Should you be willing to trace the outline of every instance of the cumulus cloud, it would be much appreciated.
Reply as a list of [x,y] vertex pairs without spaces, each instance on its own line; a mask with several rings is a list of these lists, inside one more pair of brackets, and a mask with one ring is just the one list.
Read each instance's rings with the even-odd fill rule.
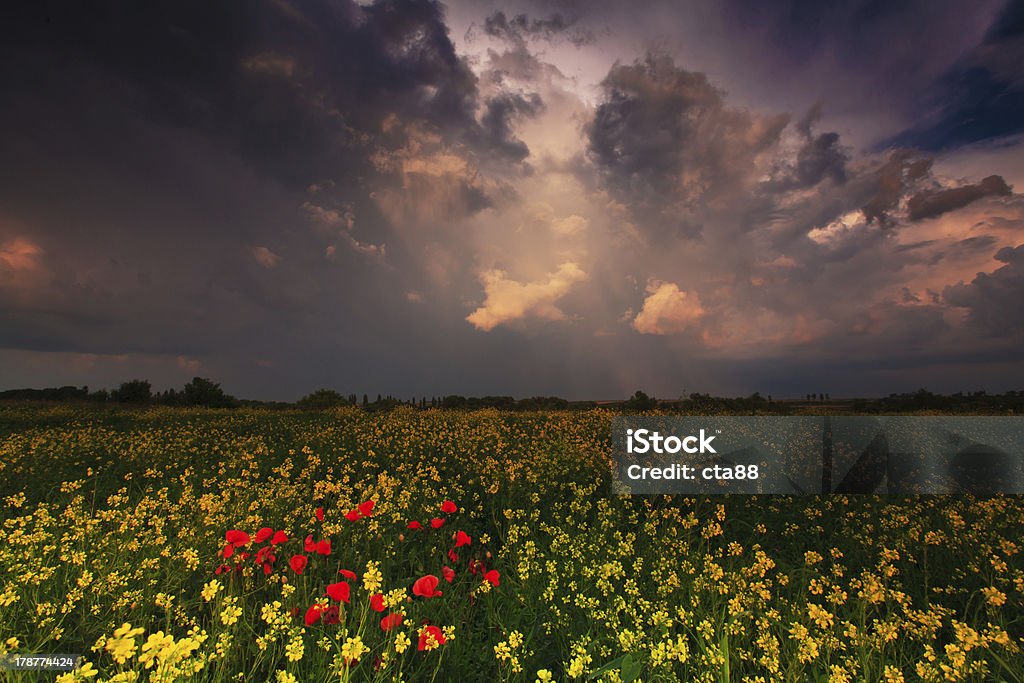
[[969,313],[968,322],[989,336],[1020,338],[1024,337],[1024,283],[1024,243],[1014,247],[1002,247],[993,257],[1004,265],[991,273],[979,272],[969,284],[961,282],[947,288],[943,293],[944,300],[954,306],[967,309]]
[[632,327],[641,334],[664,335],[678,334],[692,329],[697,322],[704,316],[705,312],[696,293],[683,291],[675,283],[654,281],[648,284],[647,295],[640,311],[632,322]]
[[486,296],[483,304],[465,318],[474,326],[481,331],[489,331],[502,324],[532,316],[547,320],[562,320],[566,315],[554,304],[571,290],[572,286],[587,279],[586,273],[575,262],[564,262],[542,282],[519,282],[508,278],[507,273],[496,269],[485,271],[480,277]]
[[727,106],[723,92],[714,86],[705,75],[679,67],[668,54],[649,54],[641,61],[613,66],[602,83],[603,96],[588,127],[588,155],[595,164],[601,184],[633,210],[639,224],[647,231],[683,234],[699,232],[699,225],[687,224],[687,215],[740,190],[756,176],[759,155],[773,146],[789,120],[787,115],[761,116]]

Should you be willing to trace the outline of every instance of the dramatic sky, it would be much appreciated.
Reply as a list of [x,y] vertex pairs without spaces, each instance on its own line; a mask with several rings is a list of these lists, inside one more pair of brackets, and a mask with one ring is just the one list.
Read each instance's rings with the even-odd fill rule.
[[641,389],[663,398],[689,393],[875,395],[926,387],[935,391],[1024,389],[1024,8],[1004,1],[896,1],[613,0],[407,1],[300,0],[104,2],[16,2],[0,20],[0,388],[73,384],[99,388],[140,376],[162,389],[205,375],[242,397],[291,400],[319,387],[406,397],[454,393],[613,398]]

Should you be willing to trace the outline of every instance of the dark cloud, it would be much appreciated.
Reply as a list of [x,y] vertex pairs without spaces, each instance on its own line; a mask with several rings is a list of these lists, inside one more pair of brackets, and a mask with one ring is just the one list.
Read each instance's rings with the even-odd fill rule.
[[516,138],[513,129],[513,121],[520,116],[530,117],[535,115],[544,107],[541,98],[537,93],[522,94],[518,93],[503,93],[490,98],[486,103],[481,122],[487,141],[500,155],[520,162],[529,155],[529,150],[525,143]]
[[552,40],[562,36],[578,47],[593,42],[596,36],[591,32],[577,27],[578,18],[566,18],[560,11],[544,18],[531,18],[525,13],[517,14],[509,18],[505,12],[498,10],[485,19],[483,27],[486,34],[515,44],[523,44],[531,39],[540,39]]
[[[98,3],[48,2],[46,19],[25,15],[0,27],[0,76],[10,97],[64,98],[69,81],[90,78],[94,88],[119,91],[126,105],[140,110],[153,121],[200,130],[223,141],[231,141],[241,153],[281,178],[302,185],[343,172],[364,173],[358,162],[382,141],[382,122],[393,115],[403,122],[418,121],[434,127],[452,141],[470,145],[489,138],[475,118],[480,105],[476,78],[449,38],[442,5],[431,0],[384,0],[365,7],[348,0],[327,4],[311,1],[252,3],[242,11],[217,3],[157,2],[141,5],[110,0]],[[521,150],[513,144],[488,151],[489,156],[506,148],[518,161]]]
[[840,144],[840,135],[835,132],[827,132],[815,135],[813,131],[814,124],[821,119],[822,107],[819,102],[794,126],[803,140],[796,156],[795,163],[788,164],[765,185],[765,189],[772,191],[786,191],[798,188],[810,188],[827,179],[837,184],[846,183],[848,173],[846,167],[849,160],[849,151]]
[[950,305],[969,309],[968,322],[986,336],[1020,338],[1024,333],[1024,308],[1021,304],[1024,299],[1024,243],[1013,248],[1005,247],[996,252],[994,259],[1006,264],[991,273],[980,273],[969,283],[960,283],[945,289],[943,297]]
[[683,219],[685,211],[734,190],[750,174],[756,156],[776,143],[789,118],[785,115],[763,118],[726,106],[723,93],[709,82],[705,75],[680,68],[667,55],[649,54],[644,60],[625,65],[615,64],[602,83],[603,97],[587,130],[588,153],[598,170],[602,183],[631,208],[648,229],[687,233],[695,229]]
[[879,222],[884,225],[889,222],[889,213],[896,208],[901,199],[914,184],[929,175],[933,160],[921,156],[912,150],[896,150],[889,155],[888,161],[877,169],[872,175],[873,194],[861,208],[867,223]]
[[[443,5],[427,0],[383,0],[367,7],[345,0],[329,3],[280,0],[229,7],[221,3],[179,2],[130,3],[110,1],[93,3],[58,2],[8,15],[0,25],[0,86],[6,98],[0,110],[0,249],[20,249],[10,260],[22,270],[9,274],[0,262],[0,303],[8,323],[0,327],[0,347],[95,353],[208,354],[234,345],[242,356],[295,346],[277,330],[315,330],[326,320],[373,321],[376,300],[341,295],[367,282],[411,289],[418,273],[418,244],[401,241],[390,218],[406,218],[404,209],[385,216],[377,199],[390,192],[403,198],[402,207],[431,206],[433,223],[444,224],[493,205],[502,185],[481,180],[470,160],[481,156],[492,169],[518,164],[526,149],[513,135],[511,122],[537,104],[528,98],[482,102],[475,75],[449,39]],[[304,205],[334,210],[339,220],[315,225]],[[359,336],[353,329],[331,329],[324,337]],[[385,253],[398,270],[379,269]],[[317,188],[312,203],[305,188]]]
[[908,208],[910,220],[915,221],[936,217],[945,213],[962,208],[980,199],[990,196],[1006,196],[1011,195],[1012,191],[1001,176],[993,175],[985,178],[977,184],[970,184],[944,190],[920,192],[914,195],[909,199]]

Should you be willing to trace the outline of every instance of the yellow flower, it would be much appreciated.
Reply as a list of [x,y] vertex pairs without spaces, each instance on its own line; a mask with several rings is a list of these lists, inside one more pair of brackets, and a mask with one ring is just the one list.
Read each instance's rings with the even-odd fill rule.
[[205,584],[201,594],[202,597],[205,602],[209,602],[213,600],[217,593],[221,590],[222,586],[217,579],[213,579],[213,580]]
[[135,637],[144,633],[144,628],[134,628],[127,622],[114,631],[114,637],[106,642],[106,649],[118,664],[123,664],[134,655],[136,647],[135,641]]
[[83,662],[74,673],[80,678],[91,678],[97,676],[98,672],[91,662]]
[[1006,594],[993,587],[982,588],[982,592],[985,597],[988,604],[995,607],[999,607],[1006,603],[1007,598]]
[[399,633],[395,641],[395,651],[399,654],[404,653],[410,645],[411,641],[409,637],[404,633]]
[[553,675],[549,670],[545,669],[541,669],[537,671],[537,676],[536,683],[550,683],[553,679]]
[[135,642],[134,638],[115,638],[108,641],[106,647],[107,650],[118,664],[123,664],[135,654]]
[[304,643],[300,635],[296,635],[291,638],[287,644],[285,650],[286,657],[289,661],[296,662],[302,659],[304,652]]
[[347,638],[342,646],[341,653],[348,663],[357,662],[368,649],[364,644],[359,635]]
[[139,663],[143,664],[147,669],[152,667],[157,657],[164,658],[164,652],[174,646],[174,641],[173,637],[169,635],[165,635],[163,631],[159,631],[151,634],[141,648],[141,653],[139,657]]
[[886,665],[883,673],[884,683],[904,683],[904,678],[902,673],[896,666]]
[[366,567],[363,577],[363,584],[366,591],[371,594],[377,593],[382,584],[382,575],[380,571],[378,562],[368,561]]

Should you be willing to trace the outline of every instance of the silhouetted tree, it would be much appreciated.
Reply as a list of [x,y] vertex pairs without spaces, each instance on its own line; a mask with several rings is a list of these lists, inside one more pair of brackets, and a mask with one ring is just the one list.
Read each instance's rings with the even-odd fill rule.
[[346,398],[336,391],[324,388],[316,391],[300,399],[297,404],[300,408],[307,409],[324,409],[344,405],[349,402]]
[[629,410],[638,411],[642,411],[651,410],[656,407],[657,403],[656,399],[647,395],[643,391],[637,390],[631,398],[625,402],[624,407]]
[[119,402],[126,403],[148,403],[152,398],[151,382],[135,379],[122,383],[118,389],[112,392],[112,399]]

